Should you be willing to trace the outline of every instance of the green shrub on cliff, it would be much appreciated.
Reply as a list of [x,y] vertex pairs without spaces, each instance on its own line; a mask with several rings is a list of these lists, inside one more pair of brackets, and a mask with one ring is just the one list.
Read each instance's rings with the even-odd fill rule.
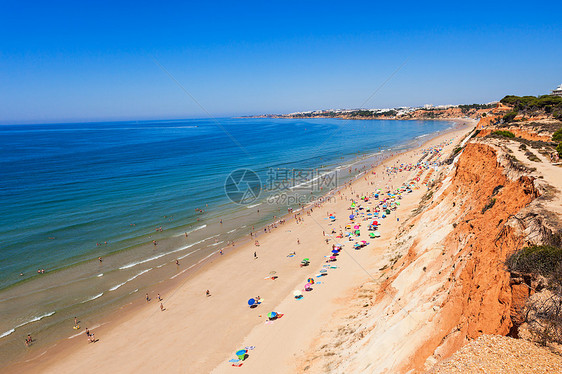
[[536,274],[548,277],[552,275],[559,269],[562,264],[562,248],[558,248],[553,246],[534,246],[530,247],[526,247],[510,256],[507,261],[508,270],[530,274]]
[[512,132],[504,130],[500,130],[492,132],[493,135],[496,135],[508,138],[514,138],[515,136]]
[[517,111],[511,111],[504,115],[503,118],[504,122],[509,122],[513,121],[517,114]]
[[559,143],[556,149],[556,150],[561,158],[562,156],[562,142],[560,143]]
[[554,133],[551,140],[559,142],[562,141],[562,127],[555,132]]

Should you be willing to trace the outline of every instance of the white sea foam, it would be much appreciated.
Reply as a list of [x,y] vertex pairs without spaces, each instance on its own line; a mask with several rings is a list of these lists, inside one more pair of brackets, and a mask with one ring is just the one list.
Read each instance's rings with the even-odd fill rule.
[[235,229],[229,231],[226,233],[231,233],[237,230]]
[[72,339],[85,333],[83,332],[85,331],[82,331],[78,333],[73,335],[72,335],[66,339]]
[[223,241],[221,241],[216,243],[209,245],[211,246],[215,246],[220,244],[225,242]]
[[103,291],[102,293],[100,293],[94,296],[87,299],[80,303],[85,303],[96,299],[102,296],[103,295]]
[[119,288],[125,284],[135,279],[141,275],[153,269],[154,268],[150,268],[142,271],[132,277],[121,283],[109,289],[109,291],[113,291]]
[[14,328],[6,332],[4,332],[4,333],[0,335],[0,338],[2,338],[11,334],[16,330]]
[[208,239],[210,238],[207,238],[179,248],[169,252],[164,253],[142,260],[135,262],[119,267],[120,270],[128,269],[137,265],[152,261],[173,253],[174,253],[187,249]]
[[[205,224],[202,225],[197,227],[191,230],[185,232],[188,234],[192,233],[193,232],[204,228],[208,226]],[[178,237],[186,235],[183,233],[181,234],[174,235],[174,237]]]
[[169,278],[172,279],[173,279],[178,276],[190,269],[194,267],[197,264],[194,264],[192,265],[187,268],[183,270],[177,274]]
[[255,204],[247,206],[248,209],[256,207],[262,204],[260,203],[256,204]]
[[15,326],[15,328],[18,328],[23,326],[27,324],[35,322],[47,317],[51,316],[56,313],[53,311],[48,313],[47,313],[37,317],[35,317],[30,320]]
[[109,291],[113,291],[119,288],[126,283],[128,282],[124,282],[122,283],[121,283],[117,285],[110,288]]
[[101,277],[105,274],[102,273],[100,274],[98,274],[97,277]]

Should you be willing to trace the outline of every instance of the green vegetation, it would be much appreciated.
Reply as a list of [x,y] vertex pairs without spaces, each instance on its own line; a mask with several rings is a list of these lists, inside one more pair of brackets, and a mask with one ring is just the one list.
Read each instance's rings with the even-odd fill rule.
[[539,111],[541,111],[547,114],[552,114],[553,117],[562,120],[562,97],[550,95],[544,95],[536,97],[534,96],[521,96],[507,95],[500,102],[506,105],[512,106],[514,112],[533,113]]
[[[506,262],[509,271],[522,273],[525,277],[529,275],[536,280],[538,276],[545,277],[547,282],[544,284],[539,281],[535,287],[534,292],[540,292],[545,285],[550,293],[543,294],[543,297],[529,299],[522,313],[530,331],[536,340],[544,346],[552,342],[562,343],[562,236],[560,232],[552,234],[548,241],[551,245],[532,246],[523,248],[509,257]],[[532,286],[532,281],[526,281],[527,285]]]
[[562,248],[547,245],[543,246],[536,246],[526,247],[510,256],[507,261],[508,269],[511,271],[516,271],[522,273],[530,273],[549,277],[554,274],[562,264]]
[[[467,105],[458,105],[458,109],[459,107],[464,115],[465,114],[471,110],[490,109],[494,108],[495,104],[471,104]],[[487,115],[484,112],[483,116]]]
[[556,150],[561,158],[562,156],[562,142],[557,146]]
[[505,122],[512,122],[517,115],[517,111],[511,111],[509,112],[503,116],[504,123]]
[[562,141],[562,127],[555,132],[554,133],[551,140],[559,142]]
[[508,138],[515,138],[515,136],[512,132],[504,130],[500,130],[492,132],[493,135],[495,135]]

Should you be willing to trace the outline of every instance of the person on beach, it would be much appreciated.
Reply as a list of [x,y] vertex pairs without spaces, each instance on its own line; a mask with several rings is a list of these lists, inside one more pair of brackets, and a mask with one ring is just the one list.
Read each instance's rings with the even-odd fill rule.
[[206,290],[206,295],[207,297],[211,296],[210,291],[208,290]]
[[175,262],[177,266],[181,265],[179,264],[179,260],[175,259],[177,260]]
[[146,293],[146,301],[149,302],[150,300],[148,293]]
[[159,292],[157,295],[158,301],[162,301],[162,297],[161,299]]
[[259,258],[257,256],[257,252],[254,252],[254,259],[255,259]]
[[297,244],[300,245],[300,241],[297,237]]
[[101,256],[99,257],[98,258],[99,262],[102,263],[102,261],[103,261]]
[[160,310],[163,311],[164,311],[163,303],[160,303]]

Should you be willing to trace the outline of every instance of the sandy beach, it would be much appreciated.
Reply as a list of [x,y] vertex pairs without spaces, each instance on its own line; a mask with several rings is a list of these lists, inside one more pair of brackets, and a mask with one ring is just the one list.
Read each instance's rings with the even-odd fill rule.
[[[352,292],[369,280],[376,281],[385,262],[382,257],[384,251],[395,239],[400,226],[416,207],[427,189],[423,184],[431,169],[425,170],[412,193],[404,194],[397,210],[381,221],[380,238],[370,239],[363,221],[360,239],[370,243],[360,250],[353,250],[353,242],[335,237],[348,223],[350,199],[369,194],[376,189],[394,189],[418,175],[420,168],[389,175],[385,172],[386,167],[417,162],[422,155],[422,149],[443,145],[442,155],[448,154],[473,127],[469,121],[464,126],[435,137],[419,148],[391,157],[337,193],[320,207],[313,207],[311,213],[300,211],[301,222],[291,219],[259,237],[259,247],[252,241],[226,249],[223,255],[216,254],[194,273],[186,276],[173,286],[155,288],[150,294],[151,301],[141,301],[110,317],[99,327],[88,326],[98,341],[89,344],[84,333],[61,342],[46,351],[34,352],[28,361],[5,368],[4,372],[80,373],[104,373],[108,372],[131,373],[222,373],[233,372],[258,373],[292,373],[300,371],[303,357],[335,313],[344,313]],[[343,244],[343,249],[326,276],[317,277],[334,244]],[[241,367],[233,367],[229,360],[236,358],[235,352],[246,347],[251,347]],[[312,291],[303,292],[304,297],[297,301],[293,296],[293,290],[301,290],[310,277],[316,280]],[[249,308],[247,300],[258,295],[264,300],[257,308]],[[283,315],[276,320],[268,321],[267,314],[273,311]],[[300,263],[303,258],[310,258],[310,266],[301,267]],[[327,217],[335,213],[335,223]],[[162,302],[157,301],[157,292],[162,298]],[[290,252],[296,252],[296,256],[288,257]]]

